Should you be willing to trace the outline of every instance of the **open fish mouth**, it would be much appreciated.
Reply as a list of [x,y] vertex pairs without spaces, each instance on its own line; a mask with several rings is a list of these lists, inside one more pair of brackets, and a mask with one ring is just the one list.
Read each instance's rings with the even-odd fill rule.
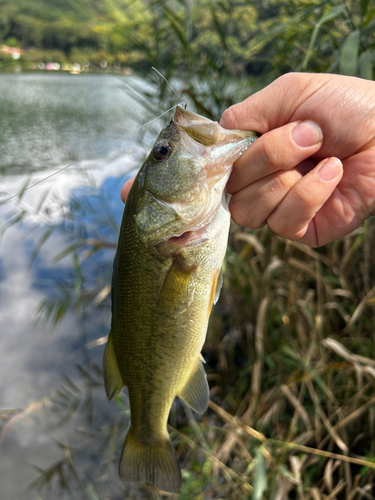
[[219,208],[222,195],[234,162],[256,140],[257,134],[251,131],[227,130],[221,127],[218,123],[196,114],[177,107],[175,117],[161,132],[153,148],[138,177],[138,181],[143,191],[143,199],[137,206],[135,213],[136,230],[141,240],[147,245],[156,245],[163,241],[168,242],[173,245],[195,245],[202,241],[203,234],[196,232],[204,229],[214,217]]
[[184,231],[181,235],[177,236],[173,236],[165,241],[175,246],[193,246],[208,241],[208,238],[205,238],[204,235],[206,228],[206,226],[194,231]]
[[[209,228],[212,222],[213,216],[202,221],[200,226],[199,224],[197,228],[194,224],[187,225],[182,233],[175,233],[170,235],[166,238],[155,244],[157,245],[166,244],[173,247],[189,247],[201,244],[207,242],[210,238],[210,232]],[[221,207],[229,213],[227,201],[226,192],[223,192],[221,200]],[[216,209],[214,216],[216,216],[217,211]]]
[[[232,130],[222,128],[218,123],[207,118],[185,109],[180,106],[177,106],[175,116],[173,121],[179,128],[183,130],[193,139],[200,144],[204,146],[219,148],[227,144],[240,142],[251,137],[254,139],[259,135],[252,131]],[[222,147],[219,154],[219,156],[223,154]],[[245,150],[249,144],[243,149]]]

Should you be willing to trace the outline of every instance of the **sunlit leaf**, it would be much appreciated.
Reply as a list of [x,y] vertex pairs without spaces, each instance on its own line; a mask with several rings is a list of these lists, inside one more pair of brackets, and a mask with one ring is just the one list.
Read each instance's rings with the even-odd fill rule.
[[25,192],[28,188],[31,176],[29,175],[24,182],[17,196],[18,200],[21,200]]
[[55,231],[55,227],[51,227],[44,231],[44,232],[41,238],[40,238],[33,251],[30,258],[30,262],[33,263],[35,259],[40,251],[40,250],[44,244],[54,232]]
[[93,484],[88,482],[88,483],[86,487],[86,491],[90,499],[91,500],[100,500],[100,498],[97,493],[93,485]]
[[323,14],[319,20],[316,24],[314,28],[311,36],[310,41],[304,60],[302,64],[302,68],[306,69],[309,61],[312,55],[316,40],[318,36],[319,31],[323,24],[333,19],[346,12],[345,4],[341,4],[332,7],[327,13]]
[[83,282],[83,278],[81,266],[80,261],[78,255],[76,251],[74,251],[73,254],[73,259],[76,276],[76,282],[75,280],[74,290],[77,295],[78,295],[82,288]]
[[67,312],[69,308],[70,303],[65,300],[62,300],[59,304],[56,311],[54,320],[54,324],[55,326],[63,319]]
[[215,28],[220,37],[221,42],[224,49],[227,49],[226,38],[226,34],[220,23],[215,11],[215,7],[212,5],[210,5],[210,9]]
[[71,379],[69,376],[64,373],[62,375],[63,379],[65,382],[67,387],[71,390],[76,393],[76,394],[80,392],[80,390],[77,386]]
[[255,478],[253,483],[253,487],[252,500],[261,500],[265,491],[267,487],[267,474],[265,460],[261,448],[258,448],[256,455],[256,463],[254,473]]
[[180,41],[183,49],[187,50],[188,44],[188,42],[181,22],[175,13],[165,5],[162,5],[162,8],[166,17],[167,17],[173,30],[174,30]]
[[367,12],[370,1],[371,0],[360,0],[360,4],[361,12],[362,16],[365,16]]
[[317,5],[311,6],[291,17],[291,18],[284,22],[275,26],[275,27],[269,30],[264,34],[260,36],[252,41],[249,48],[252,48],[263,43],[268,40],[274,37],[285,30],[289,25],[294,24],[304,18],[317,9],[327,4],[329,2],[326,0]]
[[84,243],[87,240],[83,239],[80,239],[75,241],[75,242],[68,246],[56,256],[54,256],[53,261],[56,263],[63,259],[64,258],[68,255],[76,252],[77,249],[81,248]]
[[375,28],[375,20],[374,20],[370,22],[370,20],[374,17],[375,13],[375,9],[373,9],[370,13],[366,21],[365,26],[362,30],[361,33],[362,36],[366,36],[368,34],[372,33]]
[[[366,27],[371,21],[374,18],[375,14],[375,8],[372,8],[367,14],[367,15],[363,22],[363,26]],[[363,31],[362,32],[363,34]]]
[[343,44],[341,51],[341,55],[340,59],[339,70],[340,74],[351,76],[355,76],[357,72],[358,63],[358,59],[359,41],[360,34],[359,30],[355,30],[348,35]]
[[364,79],[373,80],[372,56],[372,54],[368,51],[364,51],[360,56],[358,61],[359,71],[359,76]]
[[69,407],[66,412],[54,426],[56,429],[61,427],[67,423],[76,413],[78,408],[81,401],[80,398],[75,398],[77,399],[74,399]]

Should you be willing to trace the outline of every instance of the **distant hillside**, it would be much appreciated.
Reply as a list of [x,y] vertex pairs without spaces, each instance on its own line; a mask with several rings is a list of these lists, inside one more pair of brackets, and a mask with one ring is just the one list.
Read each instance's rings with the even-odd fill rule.
[[[87,68],[117,68],[127,66],[148,72],[151,65],[163,70],[166,75],[178,74],[191,82],[190,93],[195,93],[195,77],[208,77],[210,81],[219,80],[220,76],[250,76],[269,80],[289,71],[298,70],[340,72],[372,79],[375,60],[373,33],[375,26],[375,9],[371,9],[369,1],[346,0],[345,4],[332,0],[296,0],[292,2],[280,0],[0,0],[0,44],[24,49],[25,53],[16,61],[0,55],[0,67],[9,64],[19,64],[32,68],[55,62],[61,65],[79,64]],[[226,99],[224,86],[219,95],[212,97],[219,103]]]
[[[126,32],[123,28],[132,21],[143,8],[140,2],[132,3],[122,0],[18,0],[17,4],[12,0],[0,0],[0,42],[9,45],[15,45],[26,49],[30,47],[47,50],[61,50],[68,56],[75,47],[89,51],[103,50],[115,52],[126,48],[127,39]],[[118,27],[122,27],[120,37]]]

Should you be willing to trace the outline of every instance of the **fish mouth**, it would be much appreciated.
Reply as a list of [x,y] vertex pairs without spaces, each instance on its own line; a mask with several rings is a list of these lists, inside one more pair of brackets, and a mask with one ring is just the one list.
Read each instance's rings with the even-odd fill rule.
[[225,129],[216,122],[181,107],[177,105],[174,120],[173,121],[177,127],[185,132],[198,143],[204,146],[213,147],[218,150],[217,152],[218,156],[228,154],[228,149],[227,145],[231,143],[238,143],[242,141],[248,141],[246,148],[260,135],[253,131],[231,130]]
[[193,246],[208,241],[208,238],[204,238],[204,233],[207,227],[206,226],[194,231],[184,231],[181,235],[177,236],[173,236],[164,241],[174,246],[184,246],[182,247]]
[[[226,130],[217,123],[177,106],[174,120],[159,134],[160,138],[167,139],[172,137],[176,146],[175,151],[160,168],[152,168],[149,160],[142,167],[139,186],[144,192],[144,200],[137,207],[135,218],[136,230],[142,242],[147,245],[158,245],[164,242],[171,247],[177,247],[197,245],[205,240],[203,235],[205,228],[215,216],[220,206],[221,199],[234,162],[254,141],[258,135],[253,131]],[[166,177],[161,181],[162,173]],[[182,169],[187,176],[181,174]]]

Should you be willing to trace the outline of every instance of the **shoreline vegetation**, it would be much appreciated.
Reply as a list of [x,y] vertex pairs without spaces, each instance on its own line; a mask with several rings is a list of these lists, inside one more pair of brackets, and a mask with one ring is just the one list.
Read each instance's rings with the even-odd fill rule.
[[[373,252],[375,241],[375,218],[370,218],[351,234],[317,250],[277,237],[265,227],[256,231],[232,225],[224,268],[224,283],[218,305],[213,312],[203,353],[210,386],[210,408],[198,422],[191,413],[172,412],[170,423],[177,454],[184,468],[184,483],[179,499],[284,500],[358,500],[375,498],[375,270]],[[19,0],[16,8],[10,0],[0,0],[0,44],[23,51],[18,58],[9,53],[0,57],[0,68],[7,71],[13,68],[59,71],[77,64],[85,71],[133,71],[156,83],[163,108],[173,100],[169,89],[150,68],[154,65],[170,81],[179,81],[181,95],[192,100],[197,112],[215,120],[230,105],[241,100],[283,74],[292,71],[329,72],[373,79],[375,62],[375,10],[368,0],[289,0],[218,0],[214,2],[207,0],[100,0],[57,0],[52,7],[46,0]],[[89,227],[73,225],[83,213],[92,214],[90,203],[67,201],[63,226],[72,227],[67,246],[60,256],[72,255],[75,267],[71,282],[59,288],[60,298],[45,298],[37,314],[42,323],[59,324],[68,309],[83,317],[103,306],[110,310],[108,276],[98,276],[94,286],[84,270],[86,261],[115,243],[117,220],[100,221],[113,240],[81,237],[90,234]],[[119,444],[128,421],[126,393],[116,397],[121,424],[114,428],[103,425],[90,440],[100,444],[103,475],[90,477],[91,498],[98,498],[102,479],[118,460]],[[47,499],[49,488],[60,481],[67,492],[76,479],[74,465],[80,450],[72,447],[59,468],[43,469],[34,484]],[[60,402],[65,421],[77,418],[76,409],[83,399],[64,396]],[[125,498],[162,499],[162,495],[141,485]],[[47,228],[35,252],[46,242],[56,228]],[[92,386],[97,388],[99,368],[91,366],[93,377]]]
[[91,54],[90,60],[83,57],[73,58],[74,63],[68,59],[62,51],[54,51],[38,50],[34,47],[29,47],[25,50],[18,47],[13,47],[4,44],[0,46],[0,72],[13,72],[18,73],[24,71],[56,71],[69,72],[73,74],[78,74],[82,72],[121,73],[127,75],[133,74],[133,70],[131,67],[124,65],[123,58],[119,56],[115,57],[109,54],[103,52]]
[[150,69],[156,67],[167,79],[182,82],[178,90],[183,97],[190,99],[197,111],[211,119],[217,119],[227,107],[245,98],[287,72],[300,71],[337,73],[373,79],[375,62],[374,38],[375,22],[375,11],[368,0],[350,0],[346,2],[338,0],[295,0],[288,2],[281,0],[193,0],[104,0],[100,2],[93,0],[60,0],[52,5],[48,0],[18,0],[16,7],[11,0],[0,0],[0,71],[65,71],[74,74],[89,72],[124,74],[137,74],[157,85],[160,102],[169,106],[172,100],[166,83]]
[[289,2],[278,0],[254,1],[224,0],[213,2],[209,0],[182,1],[164,0],[105,0],[100,2],[83,0],[60,0],[52,5],[48,0],[18,0],[17,6],[10,0],[0,0],[0,69],[59,69],[87,71],[127,71],[148,72],[151,65],[158,68],[168,77],[180,75],[187,78],[214,79],[237,76],[269,81],[289,71],[339,72],[372,79],[374,60],[374,40],[375,18],[369,0],[341,2],[336,0],[300,0]]

